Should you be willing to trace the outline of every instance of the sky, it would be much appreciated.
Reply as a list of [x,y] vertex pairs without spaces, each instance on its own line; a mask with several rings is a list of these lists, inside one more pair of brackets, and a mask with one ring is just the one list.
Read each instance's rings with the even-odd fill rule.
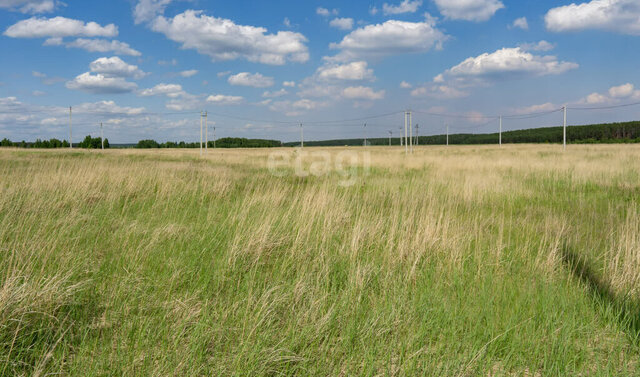
[[306,140],[399,136],[406,110],[412,110],[412,125],[421,135],[442,134],[447,124],[452,132],[496,132],[502,114],[504,130],[562,125],[561,107],[567,106],[569,125],[640,120],[640,106],[620,106],[640,102],[640,0],[547,1],[483,0],[292,1],[134,0],[87,1],[73,0],[0,0],[0,137],[16,141],[55,138],[69,140],[69,107],[72,107],[73,141],[100,134],[100,123],[111,143],[132,143],[141,139],[197,141],[200,137],[200,111],[206,111],[210,138],[228,136],[298,141],[302,122]]

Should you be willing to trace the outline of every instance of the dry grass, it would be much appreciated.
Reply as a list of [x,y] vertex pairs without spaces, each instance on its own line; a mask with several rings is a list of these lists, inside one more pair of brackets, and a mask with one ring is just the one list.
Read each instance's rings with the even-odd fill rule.
[[[640,283],[639,146],[572,146],[565,154],[556,146],[523,145],[498,147],[421,147],[409,158],[398,148],[243,150],[212,150],[202,159],[192,150],[39,151],[0,149],[0,376],[55,373],[70,375],[416,375],[639,375]],[[268,168],[270,152],[290,156],[275,176]],[[296,176],[295,171],[325,171],[323,175]],[[344,169],[336,169],[335,162],[346,156]]]

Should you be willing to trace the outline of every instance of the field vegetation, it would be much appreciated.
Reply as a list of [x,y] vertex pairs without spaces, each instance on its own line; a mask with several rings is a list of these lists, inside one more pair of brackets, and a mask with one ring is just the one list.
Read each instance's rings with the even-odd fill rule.
[[[640,145],[571,145],[564,154],[558,145],[420,147],[409,157],[399,148],[212,149],[201,159],[196,150],[40,150],[0,149],[0,376],[196,375],[447,376],[640,376]],[[268,169],[273,151],[288,157],[275,171]],[[347,152],[346,167],[335,163]]]

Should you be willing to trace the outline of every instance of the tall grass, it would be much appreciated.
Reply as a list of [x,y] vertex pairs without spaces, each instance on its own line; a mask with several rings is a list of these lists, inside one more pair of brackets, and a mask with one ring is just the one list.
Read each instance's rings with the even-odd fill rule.
[[[201,160],[194,151],[127,151],[89,152],[0,150],[0,376],[61,374],[68,375],[452,375],[457,376],[640,375],[640,171],[638,146],[573,146],[564,154],[555,146],[520,146],[494,147],[424,147],[408,158],[400,148],[370,148],[370,170],[357,165],[355,185],[342,185],[343,176],[334,169],[321,176],[296,177],[293,159],[278,177],[267,169],[269,150],[212,150]],[[312,166],[314,159],[287,148],[284,153],[303,158],[302,166]],[[343,149],[325,149],[333,159]]]

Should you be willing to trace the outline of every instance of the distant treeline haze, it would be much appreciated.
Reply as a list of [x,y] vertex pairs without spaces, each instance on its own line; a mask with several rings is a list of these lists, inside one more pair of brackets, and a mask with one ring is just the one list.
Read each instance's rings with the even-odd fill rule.
[[[579,126],[569,126],[567,130],[567,142],[572,143],[640,143],[640,121]],[[560,143],[563,139],[563,132],[562,127],[539,128],[502,132],[502,143]],[[287,146],[299,146],[299,141],[283,143],[277,140],[237,138],[229,137],[207,142],[209,148],[261,148]],[[449,144],[496,144],[499,138],[498,132],[488,134],[449,134]],[[69,147],[68,141],[55,139],[45,140],[38,139],[34,142],[13,142],[5,137],[0,143],[0,147],[45,148],[58,148]],[[169,141],[161,143],[151,139],[145,139],[126,147],[132,147],[145,149],[152,148],[200,148],[200,142],[177,142]],[[364,144],[362,138],[355,139],[340,139],[317,141],[305,141],[305,145],[312,146],[355,146]],[[446,144],[446,135],[420,136],[418,140],[419,145],[441,145]],[[101,139],[86,136],[82,143],[74,143],[75,147],[94,149],[101,149]],[[389,138],[374,138],[366,140],[369,145],[389,145]],[[400,145],[400,137],[391,138],[391,145]],[[105,149],[110,147],[108,139],[104,139]]]

